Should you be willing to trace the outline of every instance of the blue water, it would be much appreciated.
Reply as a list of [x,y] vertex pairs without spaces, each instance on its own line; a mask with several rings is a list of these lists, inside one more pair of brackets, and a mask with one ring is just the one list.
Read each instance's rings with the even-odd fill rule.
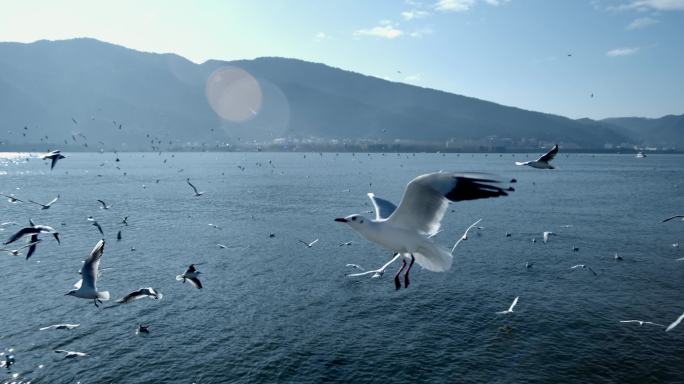
[[[620,324],[618,320],[639,319],[668,324],[684,311],[684,265],[682,248],[672,244],[684,242],[684,221],[659,222],[684,210],[684,156],[674,155],[636,159],[631,155],[558,155],[553,172],[515,166],[512,161],[532,158],[525,155],[358,154],[192,153],[121,153],[119,163],[111,153],[70,154],[52,171],[40,160],[0,159],[0,191],[46,203],[59,193],[62,198],[47,211],[33,205],[0,201],[0,222],[32,220],[58,228],[63,243],[59,245],[46,236],[31,260],[0,254],[2,277],[0,351],[13,350],[17,364],[0,370],[0,382],[27,380],[37,383],[140,383],[305,382],[613,383],[684,382],[684,326],[665,333],[662,328]],[[413,269],[411,287],[395,292],[391,269],[382,279],[345,278],[348,262],[376,269],[391,255],[364,240],[332,218],[370,210],[366,191],[399,202],[405,184],[419,174],[440,170],[486,171],[519,181],[509,197],[453,204],[435,241],[450,247],[468,225],[481,217],[483,228],[458,247],[453,268],[444,274]],[[165,295],[161,301],[147,299],[109,309],[95,308],[92,302],[63,295],[79,278],[80,264],[101,236],[86,218],[92,214],[102,225],[106,239],[99,289],[111,291],[114,300],[139,287],[158,287]],[[174,279],[191,263],[199,263],[205,289],[197,290]],[[74,330],[37,331],[40,327],[62,322],[82,324]],[[89,356],[65,361],[54,349],[80,350]],[[494,313],[508,308],[514,296],[521,296],[514,315],[500,316]],[[185,182],[186,176],[206,194],[195,198]],[[599,274],[569,270],[572,265],[586,263]],[[150,335],[135,335],[138,323],[150,324]],[[540,242],[543,230],[558,233],[547,245]],[[19,227],[6,225],[0,235],[3,240]],[[297,241],[320,239],[310,250]],[[100,211],[96,198],[114,207]],[[621,263],[612,258],[616,251],[625,258]],[[123,216],[129,216],[127,228],[119,224]],[[116,242],[116,232],[122,229],[123,241]]]

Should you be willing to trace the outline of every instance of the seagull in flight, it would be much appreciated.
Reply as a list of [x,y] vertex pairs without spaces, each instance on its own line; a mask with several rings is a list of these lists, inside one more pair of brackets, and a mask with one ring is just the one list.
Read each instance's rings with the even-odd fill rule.
[[532,161],[522,162],[515,162],[515,164],[521,166],[526,165],[534,168],[541,169],[553,169],[555,168],[548,163],[557,155],[559,148],[556,143],[551,150],[536,160]]
[[128,216],[126,216],[122,219],[121,224],[123,224],[124,226],[128,226]]
[[55,167],[58,161],[58,160],[66,158],[66,157],[62,155],[60,150],[56,150],[50,152],[42,157],[43,160],[51,159],[51,171]]
[[10,237],[8,240],[3,243],[3,245],[8,245],[25,236],[30,235],[32,243],[38,241],[37,235],[42,233],[51,234],[55,238],[59,245],[60,242],[59,233],[55,229],[49,226],[45,225],[35,225],[32,220],[29,220],[30,226],[21,229]]
[[312,246],[320,240],[318,238],[313,241],[309,243],[306,243],[308,242],[301,240],[299,240],[297,241],[305,245],[306,247],[310,248],[314,247]]
[[92,225],[96,227],[103,237],[104,237],[104,233],[102,228],[100,224],[95,220],[93,220]]
[[151,287],[143,288],[132,292],[128,294],[122,298],[116,301],[121,304],[126,304],[139,299],[147,297],[152,298],[157,300],[162,299],[163,295],[157,290]]
[[637,323],[640,325],[638,326],[643,326],[645,324],[663,327],[665,327],[664,325],[648,321],[634,320],[621,320],[620,323]]
[[678,326],[684,319],[684,313],[682,313],[679,317],[666,328],[666,332],[668,332]]
[[80,326],[80,324],[70,324],[66,323],[64,324],[57,324],[39,328],[40,331],[42,331],[50,329],[55,329],[59,330],[64,329],[70,330]]
[[20,199],[15,197],[16,196],[10,195],[0,194],[2,196],[7,198],[8,200],[8,202],[13,203],[22,202],[24,201]]
[[183,274],[176,276],[176,280],[184,282],[188,281],[196,288],[201,289],[203,288],[202,284],[198,277],[201,272],[197,270],[195,266],[200,264],[191,264],[186,270]]
[[571,267],[570,269],[585,269],[590,271],[595,275],[593,276],[597,276],[597,273],[592,269],[586,265],[584,264],[579,264]]
[[[0,249],[0,252],[6,252],[12,255],[13,256],[20,256],[20,250],[25,249],[23,248],[31,247],[35,250],[35,246],[42,240],[38,239],[35,240],[37,241],[30,242],[27,244],[19,248],[13,250],[9,249]],[[35,251],[32,251],[29,248],[29,251],[31,254]],[[27,260],[29,257],[31,256],[27,256]]]
[[29,202],[34,204],[39,205],[42,207],[41,209],[45,210],[50,208],[52,204],[54,204],[60,197],[60,195],[56,195],[58,196],[46,204],[42,204],[34,201],[32,200],[26,200]]
[[149,329],[149,325],[144,325],[140,324],[136,332],[136,334],[148,334],[150,333]]
[[554,232],[546,231],[544,232],[543,233],[543,243],[545,244],[549,241],[549,237],[553,235],[553,236],[557,236],[556,235]]
[[515,306],[516,306],[519,299],[519,296],[516,296],[513,301],[509,308],[506,310],[498,312],[495,313],[500,314],[507,314],[515,312],[513,310]]
[[194,192],[196,197],[198,197],[204,194],[206,192],[199,192],[197,188],[191,183],[189,178],[187,178],[186,181],[188,185],[192,188]]
[[684,215],[675,215],[673,216],[665,219],[661,222],[666,222],[677,218],[681,218],[683,222],[684,220]]
[[99,200],[97,200],[101,205],[100,209],[107,210],[111,208],[112,206],[113,205],[108,205],[102,200],[97,199]]
[[63,353],[65,354],[64,358],[66,359],[71,358],[82,357],[87,356],[87,354],[82,352],[75,351],[59,350],[55,350],[56,353]]
[[96,285],[99,274],[99,265],[103,254],[105,242],[103,238],[95,246],[88,257],[85,259],[84,264],[81,270],[82,279],[77,282],[73,287],[77,288],[69,291],[64,295],[87,299],[92,299],[95,306],[98,307],[98,302],[101,303],[110,299],[110,295],[108,291],[98,291]]
[[[404,269],[404,288],[409,286],[409,273],[415,261],[429,271],[440,272],[449,270],[453,260],[452,252],[435,244],[430,237],[439,231],[440,225],[448,207],[449,201],[453,202],[503,196],[508,195],[507,191],[513,191],[512,187],[507,189],[496,186],[497,181],[489,179],[487,175],[471,174],[460,174],[448,172],[437,172],[419,176],[408,183],[399,206],[386,218],[382,217],[383,208],[377,205],[377,198],[370,197],[376,209],[375,219],[370,219],[358,214],[334,219],[349,226],[363,237],[393,252],[394,256],[389,264],[402,257],[402,265],[394,278],[396,290],[401,287],[400,276]],[[384,271],[387,264],[379,270]]]

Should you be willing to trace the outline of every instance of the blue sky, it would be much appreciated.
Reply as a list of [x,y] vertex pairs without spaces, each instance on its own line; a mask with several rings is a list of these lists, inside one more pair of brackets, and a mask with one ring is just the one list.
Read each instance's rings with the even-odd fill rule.
[[91,37],[144,51],[177,53],[198,63],[208,59],[238,59],[265,56],[283,56],[318,62],[379,77],[447,91],[518,107],[576,118],[583,117],[642,116],[653,117],[684,112],[684,0],[510,0],[282,1],[273,0],[229,1],[101,1],[83,0],[49,1],[0,1],[0,41],[30,42],[40,39]]

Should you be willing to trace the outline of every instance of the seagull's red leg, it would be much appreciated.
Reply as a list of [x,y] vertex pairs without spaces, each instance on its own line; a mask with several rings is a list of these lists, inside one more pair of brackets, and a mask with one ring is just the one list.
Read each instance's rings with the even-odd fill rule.
[[415,261],[415,258],[412,253],[411,256],[411,261],[405,273],[404,278],[404,286],[406,289],[409,285],[409,273],[411,269],[411,268]]
[[406,265],[406,263],[405,259],[402,259],[402,265],[395,275],[394,279],[395,285],[396,290],[399,290],[401,288],[401,284],[400,279],[399,277],[401,273]]

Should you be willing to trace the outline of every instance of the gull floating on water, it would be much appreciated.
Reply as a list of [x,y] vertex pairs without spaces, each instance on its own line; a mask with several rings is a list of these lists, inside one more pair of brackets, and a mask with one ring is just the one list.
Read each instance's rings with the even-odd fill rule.
[[684,313],[682,313],[679,317],[666,328],[666,332],[667,332],[673,329],[679,325],[684,319]]
[[149,325],[144,325],[140,324],[138,327],[137,331],[136,329],[136,334],[149,334]]
[[516,306],[519,299],[519,296],[516,296],[513,301],[509,308],[506,310],[498,312],[495,313],[498,314],[507,314],[515,312],[513,310],[515,306]]
[[162,299],[163,295],[157,290],[151,287],[141,288],[128,294],[122,298],[116,301],[117,303],[126,304],[139,299],[147,297],[152,298],[157,300]]
[[196,288],[201,289],[203,288],[202,284],[198,277],[201,272],[196,269],[195,265],[200,265],[198,264],[191,264],[186,270],[183,274],[176,276],[176,280],[184,282],[188,281]]
[[309,243],[305,241],[301,240],[299,240],[297,241],[305,245],[306,247],[310,248],[314,247],[312,246],[320,240],[318,238],[313,241]]
[[65,355],[64,357],[65,359],[70,358],[82,357],[87,356],[87,354],[82,352],[75,351],[59,350],[55,350],[56,353],[64,353]]
[[59,330],[64,329],[70,330],[80,326],[80,324],[70,324],[67,323],[63,324],[57,324],[39,328],[40,331],[51,329],[55,329]]
[[43,160],[50,159],[51,161],[51,171],[55,167],[58,161],[58,160],[66,158],[66,157],[62,155],[60,150],[56,150],[50,152],[42,157]]
[[77,282],[74,286],[76,289],[71,290],[64,295],[66,295],[86,299],[92,299],[96,307],[98,307],[98,303],[109,300],[110,296],[108,291],[98,291],[96,285],[99,274],[98,268],[102,257],[105,243],[104,239],[101,239],[95,246],[86,260],[85,258],[84,264],[81,270],[82,279]]
[[637,323],[640,325],[638,326],[643,326],[645,324],[663,327],[665,327],[664,325],[648,321],[634,320],[621,320],[620,323]]
[[198,197],[204,194],[204,192],[199,192],[197,188],[191,183],[189,178],[187,178],[186,181],[188,185],[192,188],[196,197]]
[[57,195],[54,199],[49,202],[45,204],[43,204],[36,202],[32,200],[27,200],[28,202],[41,206],[41,209],[45,210],[50,208],[52,204],[54,204],[60,197],[60,195]]
[[516,165],[522,166],[524,165],[539,169],[555,169],[549,163],[555,156],[558,152],[559,147],[556,143],[551,150],[536,160],[532,161],[520,162],[515,162]]
[[578,264],[580,265],[575,265],[570,268],[571,269],[585,269],[590,271],[595,275],[593,276],[597,276],[597,273],[591,268],[584,264]]
[[[447,271],[451,266],[453,258],[452,253],[434,243],[429,237],[437,233],[450,202],[505,196],[512,188],[505,190],[495,185],[496,181],[488,179],[486,175],[466,174],[459,174],[448,172],[437,172],[418,176],[407,185],[401,202],[388,218],[381,217],[382,207],[376,206],[376,219],[369,219],[361,215],[355,214],[342,218],[336,218],[335,221],[345,223],[366,239],[392,251],[395,255],[389,264],[402,257],[402,265],[395,276],[395,286],[398,290],[401,286],[399,277],[409,261],[404,277],[404,287],[409,286],[409,273],[414,262],[431,271],[438,272]],[[375,206],[378,199],[370,196]],[[383,271],[387,264],[379,270]],[[377,271],[368,271],[369,274]]]

